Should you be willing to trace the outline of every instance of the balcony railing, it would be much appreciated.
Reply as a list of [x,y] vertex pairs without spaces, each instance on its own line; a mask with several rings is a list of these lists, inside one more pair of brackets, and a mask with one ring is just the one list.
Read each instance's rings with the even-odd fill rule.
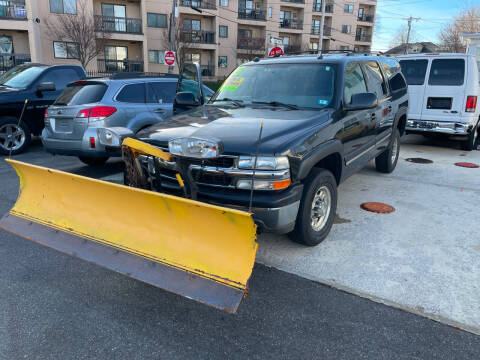
[[299,53],[301,50],[301,46],[297,44],[291,44],[289,45],[284,45],[284,52],[287,54],[295,53]]
[[14,67],[14,66],[22,64],[27,62],[31,62],[31,59],[30,54],[0,53],[0,72],[4,72]]
[[201,72],[202,76],[215,76],[215,66],[213,65],[200,65]]
[[0,19],[24,20],[28,19],[27,18],[26,10],[24,5],[0,5]]
[[241,38],[239,37],[237,41],[237,49],[252,50],[264,50],[265,48],[265,38]]
[[305,0],[282,0],[280,1],[287,2],[296,3],[300,4],[304,4],[305,2]]
[[214,31],[194,30],[183,30],[181,31],[181,35],[180,37],[182,42],[189,43],[215,44],[215,33]]
[[292,29],[302,30],[303,28],[303,21],[299,20],[287,19],[281,19],[280,26],[281,28]]
[[213,10],[217,9],[215,1],[192,0],[181,0],[179,5],[186,7],[190,7],[204,9],[213,9]]
[[[321,12],[322,10],[322,2],[320,1],[315,2],[314,0],[313,7],[313,11],[316,12]],[[325,8],[325,12],[328,13],[333,13],[333,8],[334,4],[332,3],[326,3]]]
[[253,20],[266,21],[266,12],[263,10],[255,10],[243,9],[239,9],[238,16],[239,19]]
[[95,15],[95,22],[97,31],[119,33],[142,34],[142,20],[138,18],[112,17],[112,16]]
[[373,23],[374,21],[374,15],[369,14],[365,14],[362,16],[358,16],[358,21],[368,22]]
[[372,40],[372,35],[357,34],[355,37],[355,41],[362,42],[371,42]]
[[[324,27],[323,36],[331,36],[332,31],[331,27],[325,25]],[[312,26],[311,33],[313,35],[320,35],[320,26]]]
[[104,73],[127,72],[144,72],[144,65],[143,61],[119,60],[101,59],[97,59],[98,73]]

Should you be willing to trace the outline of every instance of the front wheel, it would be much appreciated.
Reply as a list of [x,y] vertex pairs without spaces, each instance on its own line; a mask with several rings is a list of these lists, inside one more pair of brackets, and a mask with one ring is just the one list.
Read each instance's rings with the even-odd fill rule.
[[30,131],[27,125],[22,121],[19,122],[17,119],[12,118],[10,119],[0,119],[0,154],[6,155],[10,154],[17,154],[23,152],[27,148],[31,141],[31,136]]
[[79,157],[79,160],[83,162],[85,164],[91,166],[103,165],[109,158],[110,157]]
[[306,181],[294,230],[290,234],[290,238],[296,242],[308,246],[315,246],[321,243],[328,235],[332,227],[337,205],[337,184],[333,175],[330,171],[323,169],[313,169]]
[[462,141],[462,149],[466,151],[469,151],[476,150],[479,144],[480,137],[479,134],[480,128],[480,124],[477,124],[477,125],[468,136],[466,141]]
[[398,129],[394,129],[390,143],[389,147],[382,153],[375,158],[375,163],[377,171],[384,173],[391,173],[395,168],[398,161],[400,150],[400,134]]

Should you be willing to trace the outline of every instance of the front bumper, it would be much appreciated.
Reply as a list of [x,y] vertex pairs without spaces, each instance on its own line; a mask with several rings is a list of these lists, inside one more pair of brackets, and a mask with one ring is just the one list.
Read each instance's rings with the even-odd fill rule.
[[449,122],[426,120],[420,120],[408,119],[406,126],[406,130],[410,132],[429,132],[446,134],[451,135],[468,136],[472,130],[473,125],[468,123],[460,122]]

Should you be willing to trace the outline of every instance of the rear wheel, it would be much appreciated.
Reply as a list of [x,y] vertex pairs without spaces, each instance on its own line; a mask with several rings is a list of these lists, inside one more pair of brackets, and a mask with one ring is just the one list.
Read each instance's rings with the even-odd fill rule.
[[478,123],[477,125],[472,131],[467,138],[467,140],[462,142],[462,149],[468,151],[476,150],[479,144],[480,137],[479,134],[480,127]]
[[109,158],[110,157],[79,157],[79,160],[83,162],[85,164],[91,166],[103,165]]
[[19,123],[17,119],[11,118],[6,119],[0,119],[0,153],[5,155],[12,154],[17,154],[23,152],[27,148],[31,141],[31,135],[30,130],[26,124],[22,121]]
[[309,246],[315,246],[321,243],[328,235],[332,227],[337,205],[337,184],[333,175],[330,171],[323,169],[313,169],[306,181],[294,230],[290,234],[290,238],[294,241],[301,244]]
[[393,138],[391,139],[389,147],[382,153],[375,158],[375,163],[377,171],[384,173],[391,173],[395,168],[398,161],[400,150],[400,134],[398,129],[394,129]]

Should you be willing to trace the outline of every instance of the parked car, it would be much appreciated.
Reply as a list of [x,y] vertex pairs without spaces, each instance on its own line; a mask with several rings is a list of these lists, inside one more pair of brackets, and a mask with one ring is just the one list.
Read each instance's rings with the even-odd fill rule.
[[[42,133],[42,141],[46,151],[54,154],[78,156],[81,161],[89,165],[95,165],[104,163],[112,156],[120,156],[121,153],[104,146],[99,141],[99,137],[103,129],[111,127],[115,128],[122,127],[134,133],[159,122],[172,115],[173,101],[175,96],[178,78],[169,76],[161,77],[129,77],[124,74],[108,78],[77,81],[68,85],[65,90],[45,113],[45,127]],[[214,92],[208,88],[204,87],[205,95],[211,96]]]
[[[81,66],[71,65],[57,65],[51,66],[30,63],[16,66],[0,76],[0,154],[16,154],[25,150],[31,141],[31,135],[40,135],[44,124],[43,117],[45,109],[54,102],[69,82],[87,78],[85,71]],[[28,100],[22,120],[19,119],[26,99]]]
[[443,54],[425,54],[407,55],[398,57],[404,74],[407,80],[409,89],[409,111],[406,130],[410,133],[418,133],[427,135],[434,134],[441,134],[460,141],[463,149],[469,151],[477,148],[480,138],[479,134],[480,130],[479,121],[480,111],[477,106],[477,100],[480,93],[478,69],[476,59],[473,55],[461,54]]
[[[253,212],[253,216],[261,231],[291,233],[294,241],[310,246],[317,245],[326,238],[332,226],[337,206],[337,186],[348,177],[358,171],[374,158],[378,172],[389,173],[395,169],[400,151],[400,136],[404,132],[408,107],[407,85],[396,60],[380,57],[351,55],[295,56],[254,60],[237,68],[228,78],[208,103],[203,104],[201,85],[192,90],[191,82],[202,78],[197,67],[196,79],[189,78],[195,71],[190,68],[181,79],[173,107],[178,115],[138,133],[135,138],[169,153],[169,161],[150,155],[141,155],[140,160],[140,173],[126,157],[125,184],[180,196],[185,196],[204,202]],[[187,87],[182,86],[186,79],[189,83]],[[178,180],[178,173],[184,181]]]

